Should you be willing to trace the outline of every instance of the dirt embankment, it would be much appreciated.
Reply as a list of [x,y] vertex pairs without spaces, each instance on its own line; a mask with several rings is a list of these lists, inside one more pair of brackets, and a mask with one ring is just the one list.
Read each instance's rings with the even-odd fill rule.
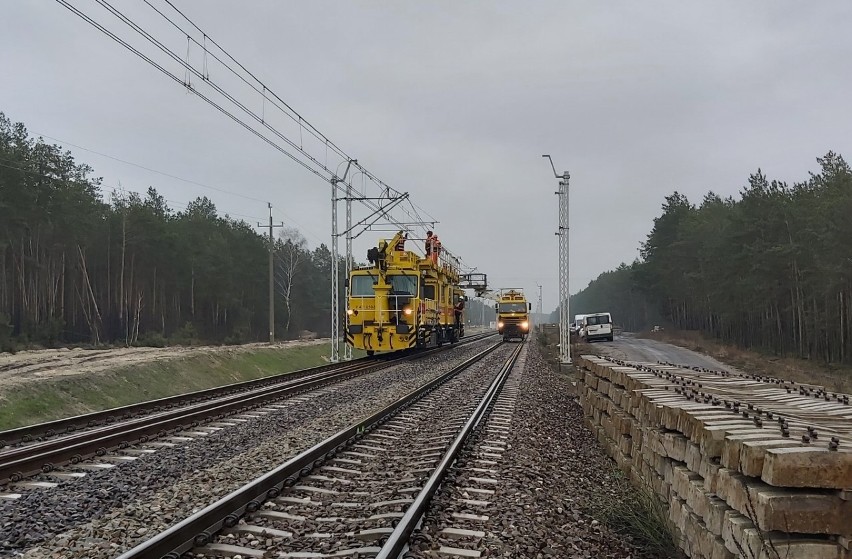
[[140,347],[89,350],[80,348],[25,351],[14,354],[4,353],[0,354],[0,391],[34,382],[102,373],[125,367],[191,357],[204,354],[237,354],[265,349],[280,349],[309,346],[328,343],[328,338],[315,340],[278,342],[271,345],[267,343],[256,343],[233,346],[179,346],[162,348]]
[[19,356],[0,373],[0,431],[11,428],[135,403],[293,371],[328,363],[330,350],[327,341],[304,342],[237,346],[157,349],[147,348],[96,351],[33,352],[28,356]]

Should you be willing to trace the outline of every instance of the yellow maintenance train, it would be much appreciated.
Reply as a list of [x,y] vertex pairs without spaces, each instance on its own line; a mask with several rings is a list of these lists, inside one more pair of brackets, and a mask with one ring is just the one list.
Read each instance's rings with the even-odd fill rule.
[[405,247],[406,235],[400,231],[390,241],[382,240],[366,254],[370,264],[353,269],[348,277],[347,294],[346,343],[371,355],[377,352],[391,352],[416,348],[438,347],[445,343],[456,343],[464,334],[463,310],[465,298],[464,288],[472,288],[480,292],[485,290],[485,274],[477,274],[474,283],[469,275],[460,274],[458,260],[439,248],[430,250],[425,258]]
[[526,299],[522,290],[518,288],[500,290],[497,300],[497,305],[496,309],[498,332],[506,342],[513,338],[524,340],[529,332],[529,312],[532,306]]

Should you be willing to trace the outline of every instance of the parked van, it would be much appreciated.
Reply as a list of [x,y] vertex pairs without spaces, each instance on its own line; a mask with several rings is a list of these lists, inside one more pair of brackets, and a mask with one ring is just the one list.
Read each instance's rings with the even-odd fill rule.
[[614,337],[612,319],[610,313],[596,313],[584,315],[579,330],[580,336],[584,341],[589,342],[596,340],[602,340],[613,341]]
[[578,334],[580,329],[582,325],[582,320],[585,315],[579,314],[575,316],[575,321],[570,324],[569,329],[570,333]]

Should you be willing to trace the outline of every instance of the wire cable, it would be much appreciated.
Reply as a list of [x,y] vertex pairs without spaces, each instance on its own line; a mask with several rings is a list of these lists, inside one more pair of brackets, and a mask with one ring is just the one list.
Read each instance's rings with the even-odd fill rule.
[[[0,163],[0,167],[11,169],[56,181],[67,182],[86,182],[91,186],[103,191],[109,191],[115,193],[120,191],[129,194],[135,194],[143,198],[148,194],[120,186],[114,186],[99,184],[92,184],[85,179],[67,178],[58,177],[17,166]],[[221,211],[217,210],[217,213],[221,213],[228,216],[235,216],[258,221],[262,221],[267,218],[263,218],[227,211]],[[181,207],[179,208],[168,208],[171,209],[188,209],[189,203],[163,198],[163,200]],[[10,162],[11,161],[0,157],[0,161]],[[106,202],[106,200],[101,201]]]
[[139,164],[135,163],[91,149],[36,131],[30,131],[35,135],[47,138],[55,142],[72,147],[115,161],[157,174],[166,177],[204,188],[222,193],[249,200],[267,204],[269,201],[242,194],[232,191],[212,186],[189,179],[184,178]]
[[55,0],[60,4],[79,17],[152,66],[177,83],[181,85],[212,106],[244,128],[318,177],[327,182],[328,178],[318,171],[312,168],[306,163],[256,130],[229,111],[205,95],[176,75],[137,49],[93,19],[73,6],[65,0]]
[[[173,179],[204,188],[238,197],[252,201],[260,202],[264,204],[271,203],[267,200],[264,200],[225,189],[220,188],[209,185],[193,180],[184,178],[135,163],[91,149],[35,131],[30,131],[34,134],[54,141],[69,146],[113,160],[122,163]],[[307,229],[288,214],[278,209],[277,211],[291,223],[299,227],[304,233],[321,242],[325,242],[313,232]]]
[[[157,8],[148,0],[143,1],[174,27],[219,62],[226,68],[264,98],[299,125],[301,130],[304,124],[314,137],[321,140],[336,153],[348,161],[353,161],[355,166],[369,179],[389,192],[394,192],[398,197],[404,194],[400,191],[391,187],[361,165],[302,116],[241,63],[188,17],[169,0],[164,1],[169,6],[202,35],[203,43],[191,37],[188,32]],[[210,52],[206,45],[207,40],[217,48],[261,87],[252,84],[214,53]],[[409,199],[414,215],[407,214],[415,220],[429,222],[438,221]],[[267,91],[288,110],[282,108],[266,95]],[[420,216],[421,212],[426,214],[429,219],[425,219]]]
[[[401,192],[391,187],[361,165],[304,118],[222,47],[168,0],[167,4],[202,35],[202,42],[195,40],[185,30],[147,0],[144,2],[186,37],[188,46],[192,41],[205,52],[204,66],[200,72],[180,55],[165,45],[119,10],[105,0],[95,0],[98,4],[133,30],[186,70],[187,79],[183,79],[166,68],[65,0],[55,0],[61,5],[131,52],[250,132],[318,177],[342,189],[341,183],[351,188],[350,182],[333,181],[337,174],[326,164],[306,151],[301,140],[298,144],[266,122],[265,114],[259,115],[211,80],[206,58],[208,54],[254,90],[259,90],[206,46],[208,41],[218,49],[261,87],[260,94],[280,111],[298,123],[300,131],[306,130],[314,137],[323,141],[327,154],[329,149],[342,158],[350,163],[368,179],[382,188],[383,194],[387,199],[407,197]],[[299,154],[298,156],[279,144],[203,93],[189,81],[193,75],[224,97],[252,119]],[[401,206],[396,209],[406,214],[414,222],[422,223],[421,227],[425,232],[425,224],[438,221],[408,198],[411,211]],[[400,225],[401,221],[386,213],[385,205],[369,200],[362,203],[374,211],[385,215],[391,224]],[[267,92],[282,105],[277,104],[268,96]],[[422,214],[427,214],[427,219],[422,218]]]

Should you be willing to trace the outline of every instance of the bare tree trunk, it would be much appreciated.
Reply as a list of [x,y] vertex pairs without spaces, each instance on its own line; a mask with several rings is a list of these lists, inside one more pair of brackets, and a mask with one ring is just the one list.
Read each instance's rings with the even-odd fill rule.
[[195,316],[195,311],[194,288],[195,278],[194,269],[194,265],[191,269],[191,288],[190,292],[191,296],[190,305],[190,312],[194,319]]
[[125,339],[127,342],[127,330],[124,319],[125,315],[124,312],[125,308],[124,289],[125,262],[126,254],[126,212],[122,212],[122,238],[121,261],[119,285],[119,306],[118,311],[119,327],[125,331]]
[[22,237],[20,245],[20,257],[18,261],[18,278],[20,290],[20,304],[22,317],[26,317],[29,311],[29,299],[27,295],[26,268],[26,259],[24,241]]
[[292,294],[293,282],[298,270],[302,253],[303,239],[297,238],[291,238],[284,246],[283,254],[279,262],[279,269],[284,280],[277,283],[281,289],[287,313],[285,324],[285,337],[289,338],[292,315],[291,299]]
[[66,272],[66,254],[63,250],[62,256],[61,275],[60,302],[60,316],[64,323],[66,317],[65,306],[65,292],[66,288],[65,284]]
[[109,221],[107,223],[107,243],[106,247],[107,251],[106,259],[107,273],[106,271],[107,299],[107,306],[106,311],[108,315],[112,315],[113,299],[112,289],[111,260],[111,225]]
[[10,291],[7,277],[6,254],[9,246],[4,244],[1,252],[0,253],[0,308],[4,312],[10,308]]
[[845,306],[843,290],[842,289],[838,291],[839,306],[838,304],[839,312],[839,358],[840,362],[845,362]]
[[136,305],[133,331],[132,335],[131,344],[135,344],[138,340],[139,334],[139,327],[141,316],[142,305],[143,299],[143,291],[140,289],[137,294],[136,301]]
[[84,254],[79,244],[77,246],[80,259],[81,268],[92,307],[94,311],[91,316],[90,325],[95,344],[100,345],[100,327],[102,320],[95,296],[92,288]]
[[151,287],[151,291],[152,305],[150,316],[152,320],[152,325],[157,315],[157,303],[158,299],[157,296],[158,292],[157,285],[157,270],[156,265],[153,269],[153,282]]
[[130,269],[127,288],[127,307],[125,335],[127,345],[131,345],[133,336],[134,326],[130,321],[131,319],[130,312],[131,314],[132,303],[131,299],[133,291],[135,290],[135,252],[131,257]]

